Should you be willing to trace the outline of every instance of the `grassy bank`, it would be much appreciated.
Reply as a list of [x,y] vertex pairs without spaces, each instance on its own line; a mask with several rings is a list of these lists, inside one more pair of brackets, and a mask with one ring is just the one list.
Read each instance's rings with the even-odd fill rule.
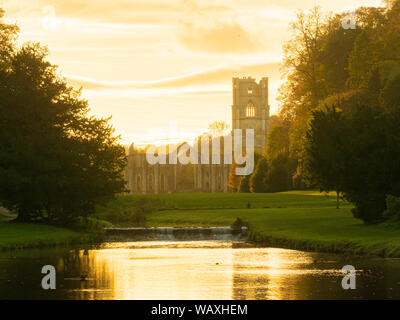
[[[118,210],[125,207],[128,208],[134,206],[141,198],[157,200],[162,200],[165,204],[165,208],[194,210],[197,209],[235,209],[246,208],[250,204],[250,208],[276,208],[293,207],[297,208],[316,207],[336,207],[336,195],[332,195],[322,194],[316,191],[291,191],[293,192],[270,193],[192,193],[137,195],[129,195],[119,196],[116,200],[112,201],[105,207],[96,208],[99,216],[105,215],[107,211],[114,210]],[[341,206],[350,207],[347,202],[341,202]]]
[[[341,209],[336,210],[336,199],[334,195],[326,195],[311,191],[289,192],[270,194],[238,194],[234,193],[222,194],[200,194],[146,195],[146,198],[165,200],[166,208],[174,208],[146,214],[146,221],[148,226],[229,226],[239,217],[250,225],[250,239],[259,244],[307,250],[338,252],[396,257],[400,257],[400,230],[391,229],[382,225],[368,226],[363,224],[360,220],[354,219],[350,211],[351,205],[347,203],[341,203]],[[132,195],[120,197],[105,207],[99,209],[99,216],[106,215],[109,210],[119,210],[128,208],[135,205],[141,196]]]
[[[367,226],[359,220],[354,219],[350,211],[351,205],[342,201],[340,210],[336,209],[336,195],[326,195],[313,191],[298,191],[270,194],[248,194],[226,193],[203,194],[199,193],[186,194],[138,195],[121,196],[104,207],[97,208],[97,217],[103,219],[117,212],[135,210],[144,198],[148,199],[160,210],[145,214],[147,227],[164,226],[230,226],[239,217],[250,226],[250,240],[262,245],[284,247],[297,249],[374,255],[394,257],[400,257],[400,230],[381,225]],[[37,224],[22,224],[6,222],[0,222],[0,249],[21,248],[26,248],[83,243],[90,241],[88,234],[77,232],[62,228]],[[150,203],[145,201],[146,207]]]
[[88,235],[81,233],[72,231],[67,229],[44,225],[36,224],[27,224],[4,222],[0,222],[0,250],[9,249],[34,248],[37,247],[45,247],[78,243],[83,243],[89,241]]

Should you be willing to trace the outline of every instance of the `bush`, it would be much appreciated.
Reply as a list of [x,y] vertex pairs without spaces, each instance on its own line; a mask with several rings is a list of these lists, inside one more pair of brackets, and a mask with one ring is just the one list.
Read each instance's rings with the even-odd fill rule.
[[[277,192],[286,191],[292,189],[292,176],[294,175],[297,164],[294,160],[289,157],[289,154],[282,153],[278,155],[274,158],[269,160],[269,170],[265,178],[266,192]],[[300,170],[296,173],[299,175],[298,180],[301,180],[301,174]]]
[[71,226],[71,228],[76,230],[94,233],[100,233],[104,231],[104,228],[108,227],[112,227],[112,223],[109,222],[104,220],[88,217],[78,217],[75,221]]
[[105,216],[106,219],[114,224],[118,225],[123,224],[127,224],[135,226],[144,226],[146,221],[145,214],[145,213],[150,212],[148,208],[141,208],[135,207],[133,208],[124,208],[110,212]]
[[142,227],[146,226],[146,214],[162,209],[171,208],[163,200],[157,199],[153,199],[145,197],[135,198],[126,202],[124,199],[117,199],[113,202],[109,203],[106,207],[102,207],[97,209],[98,215],[101,218],[111,222],[116,225],[126,225]]
[[250,187],[250,191],[254,193],[261,193],[266,191],[265,181],[265,177],[268,171],[268,165],[267,160],[264,156],[258,160],[254,173],[251,176],[249,182]]
[[367,224],[381,223],[384,219],[382,214],[385,209],[385,203],[383,195],[377,195],[373,196],[363,195],[358,196],[356,200],[354,197],[349,197],[349,195],[345,195],[347,199],[355,204],[355,208],[351,210],[355,218],[363,220]]
[[232,223],[231,228],[235,231],[240,231],[243,226],[248,227],[248,224],[243,221],[242,219],[238,218],[237,218],[233,224]]
[[400,197],[396,197],[392,195],[388,195],[386,198],[386,205],[387,209],[384,211],[383,216],[386,219],[394,221],[400,221]]
[[249,193],[250,191],[250,186],[249,184],[250,176],[249,175],[242,177],[242,179],[240,181],[239,192],[244,193]]

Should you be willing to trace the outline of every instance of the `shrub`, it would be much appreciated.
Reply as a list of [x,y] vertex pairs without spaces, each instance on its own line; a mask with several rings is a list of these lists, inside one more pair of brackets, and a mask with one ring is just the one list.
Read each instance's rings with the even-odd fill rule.
[[158,199],[154,199],[145,197],[135,198],[128,201],[127,202],[122,199],[118,199],[104,207],[98,208],[98,216],[106,220],[111,222],[116,225],[123,225],[138,226],[143,227],[146,223],[146,214],[159,210],[164,209],[170,209],[171,207],[162,200]]
[[112,223],[111,223],[107,221],[90,217],[82,217],[80,215],[70,227],[76,230],[94,233],[100,233],[104,231],[104,228],[108,227],[112,227]]
[[235,231],[240,231],[242,226],[248,227],[248,224],[244,222],[241,218],[236,218],[235,222],[231,225],[231,228]]
[[387,209],[384,211],[383,216],[386,219],[396,221],[400,221],[400,197],[396,197],[392,195],[387,195],[386,200],[386,205]]
[[249,175],[242,177],[242,179],[240,181],[239,192],[244,193],[249,193],[250,191],[250,186],[249,184],[250,176]]
[[146,221],[145,213],[150,212],[148,208],[139,208],[135,207],[133,208],[123,208],[113,211],[109,212],[105,217],[108,221],[110,221],[114,224],[118,225],[123,224],[127,224],[135,226],[144,226]]
[[355,218],[363,220],[367,224],[381,223],[384,219],[382,214],[385,209],[385,203],[384,198],[382,199],[383,195],[375,195],[373,196],[365,194],[367,195],[361,195],[356,198],[354,197],[349,197],[349,195],[345,195],[347,199],[355,204],[355,208],[351,210]]
[[250,191],[254,193],[261,193],[266,191],[265,181],[265,177],[268,171],[268,165],[267,160],[264,156],[258,160],[254,173],[251,176],[249,182],[250,187]]

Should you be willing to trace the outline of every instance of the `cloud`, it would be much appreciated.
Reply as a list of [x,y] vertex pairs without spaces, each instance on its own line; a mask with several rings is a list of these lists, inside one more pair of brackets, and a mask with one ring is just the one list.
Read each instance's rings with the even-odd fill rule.
[[180,39],[183,44],[191,50],[203,52],[236,53],[254,52],[260,50],[262,47],[254,38],[237,23],[230,24],[226,23],[221,24],[210,27],[197,27],[190,23],[184,23],[182,33],[181,31]]
[[111,2],[108,0],[51,0],[9,0],[5,6],[11,15],[19,15],[25,17],[41,17],[43,14],[42,9],[47,6],[51,6],[58,17],[66,17],[100,22],[117,23],[142,23],[157,24],[170,23],[172,20],[176,22],[183,13],[202,11],[223,11],[227,8],[221,5],[216,5],[211,2],[203,1],[197,2],[185,0],[114,0]]
[[64,74],[69,84],[75,86],[81,86],[85,89],[92,90],[115,89],[150,88],[168,88],[175,87],[198,86],[210,85],[223,83],[224,84],[230,83],[232,77],[237,77],[251,75],[254,77],[262,77],[266,76],[275,79],[279,79],[279,66],[277,62],[270,63],[263,63],[228,65],[219,66],[200,71],[163,79],[151,81],[105,81],[76,75]]

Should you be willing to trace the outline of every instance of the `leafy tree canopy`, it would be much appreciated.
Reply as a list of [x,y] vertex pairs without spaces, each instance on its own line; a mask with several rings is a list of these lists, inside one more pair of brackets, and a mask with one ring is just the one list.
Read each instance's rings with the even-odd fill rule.
[[68,86],[65,80],[58,75],[57,67],[46,60],[47,49],[35,43],[26,43],[19,49],[15,44],[18,28],[0,22],[0,141],[0,200],[3,205],[18,212],[18,220],[29,221],[37,219],[44,219],[52,223],[62,223],[70,221],[79,216],[86,216],[93,213],[95,205],[111,198],[117,193],[124,191],[125,185],[123,175],[126,159],[124,148],[118,144],[119,137],[114,135],[114,130],[108,123],[108,119],[98,119],[89,115],[88,102],[80,97],[80,91]]

